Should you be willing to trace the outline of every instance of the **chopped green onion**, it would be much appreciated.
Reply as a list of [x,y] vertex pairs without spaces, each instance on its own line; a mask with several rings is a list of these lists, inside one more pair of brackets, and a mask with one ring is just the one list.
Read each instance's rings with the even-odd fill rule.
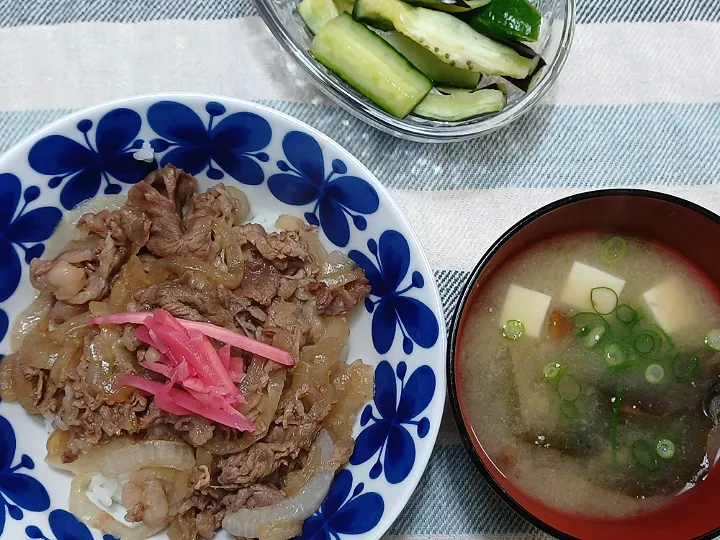
[[613,463],[617,463],[617,451],[618,447],[617,440],[617,429],[619,413],[622,400],[622,387],[618,386],[614,397],[612,400],[612,411],[610,425],[610,440]]
[[671,440],[667,439],[659,439],[656,445],[656,451],[659,456],[664,459],[668,459],[672,458],[675,454],[675,444]]
[[591,305],[596,312],[601,315],[608,315],[614,312],[618,303],[618,295],[613,289],[606,287],[596,287],[591,290]]
[[714,351],[720,351],[720,329],[711,329],[706,335],[704,341],[707,346]]
[[662,336],[653,330],[643,330],[643,332],[637,335],[633,343],[635,350],[642,355],[648,355],[655,351],[656,352],[662,348]]
[[615,373],[619,373],[631,368],[641,365],[643,364],[638,357],[632,354],[627,356],[627,360],[617,365],[612,366],[608,366],[608,371]]
[[664,368],[659,364],[651,364],[646,367],[645,373],[645,380],[651,384],[657,384],[661,382],[664,378],[665,374]]
[[606,326],[598,326],[591,329],[589,333],[584,336],[583,341],[584,346],[589,349],[595,347],[600,341],[607,330]]
[[635,316],[632,322],[631,323],[632,327],[635,327],[639,322],[645,318],[645,311],[642,307],[635,309]]
[[550,362],[544,366],[543,371],[545,378],[549,379],[553,379],[557,378],[560,374],[562,366],[556,362]]
[[525,329],[523,323],[517,320],[509,320],[503,325],[502,330],[503,336],[508,339],[512,341],[516,341],[522,337],[525,333]]
[[673,339],[663,328],[656,324],[650,324],[647,329],[653,330],[664,338],[671,347],[675,347],[675,343]]
[[557,385],[557,392],[562,400],[571,402],[577,400],[583,390],[579,382],[569,375],[564,375],[559,378]]
[[699,367],[700,361],[698,356],[693,354],[679,353],[671,360],[671,371],[674,379],[679,382],[689,382],[695,379],[699,372]]
[[560,405],[560,409],[564,416],[570,419],[577,417],[579,413],[578,409],[575,403],[568,401],[562,401]]
[[648,442],[642,440],[638,440],[633,443],[631,452],[633,461],[637,467],[647,472],[655,473],[660,470],[656,452]]
[[610,265],[614,264],[623,258],[627,250],[627,241],[622,237],[618,236],[614,236],[603,243],[602,247],[600,248],[599,259],[605,264]]
[[617,306],[615,313],[617,318],[622,322],[627,324],[632,323],[636,315],[635,310],[631,307],[625,304],[620,304],[622,305]]
[[609,328],[609,325],[605,319],[599,314],[591,312],[580,312],[573,316],[573,324],[575,328],[579,329],[578,337],[582,337],[588,334],[595,327],[601,326]]
[[605,362],[610,367],[619,366],[625,362],[626,356],[624,352],[620,346],[616,344],[611,344],[606,346],[604,350]]
[[586,312],[577,313],[573,318],[573,325],[579,329],[577,336],[583,339],[583,343],[586,348],[592,348],[598,344],[606,333],[610,328],[606,320],[600,315],[596,313]]

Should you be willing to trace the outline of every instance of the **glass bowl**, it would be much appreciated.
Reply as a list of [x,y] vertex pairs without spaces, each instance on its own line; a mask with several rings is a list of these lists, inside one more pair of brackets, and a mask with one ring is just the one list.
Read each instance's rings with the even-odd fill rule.
[[398,119],[383,111],[315,60],[308,51],[313,37],[297,13],[296,6],[299,0],[254,0],[259,13],[274,36],[295,61],[321,90],[339,105],[358,118],[375,127],[400,138],[422,142],[450,142],[474,138],[493,131],[507,125],[524,114],[546,94],[556,81],[565,63],[572,41],[575,19],[575,0],[530,0],[544,16],[539,40],[532,47],[542,55],[547,65],[541,72],[530,92],[524,93],[509,85],[508,102],[503,112],[455,122],[434,121],[410,115],[403,119]]

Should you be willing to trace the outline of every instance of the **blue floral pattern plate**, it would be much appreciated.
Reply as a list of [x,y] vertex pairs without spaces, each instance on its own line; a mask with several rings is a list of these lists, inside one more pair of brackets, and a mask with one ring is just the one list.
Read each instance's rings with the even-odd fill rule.
[[[64,215],[89,198],[124,193],[153,169],[171,162],[197,177],[203,190],[218,180],[242,189],[250,199],[253,221],[269,226],[281,212],[297,215],[318,226],[327,248],[343,250],[365,270],[373,291],[352,316],[348,355],[375,366],[374,399],[365,406],[355,425],[356,449],[348,465],[337,476],[322,507],[304,523],[303,539],[379,539],[404,507],[427,465],[439,429],[445,396],[445,333],[439,296],[428,263],[410,227],[382,185],[354,157],[323,134],[283,114],[255,104],[214,96],[174,94],[139,97],[95,107],[69,116],[25,140],[0,159],[0,358],[10,352],[11,321],[35,298],[28,277],[29,261],[44,254],[47,242]],[[18,404],[0,402],[0,536],[10,539],[83,540],[112,540],[78,522],[67,511],[70,477],[44,464],[47,433],[42,419],[29,417]]]

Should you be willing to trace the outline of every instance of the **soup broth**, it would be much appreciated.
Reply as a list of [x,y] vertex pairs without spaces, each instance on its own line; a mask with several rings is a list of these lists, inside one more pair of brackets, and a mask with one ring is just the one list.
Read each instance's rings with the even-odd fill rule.
[[622,517],[657,508],[701,480],[715,455],[713,423],[704,412],[720,367],[720,355],[704,342],[713,329],[720,328],[720,308],[714,286],[684,259],[664,247],[639,239],[586,233],[554,239],[536,246],[501,267],[481,293],[472,299],[465,316],[459,344],[458,385],[464,399],[464,414],[496,467],[523,492],[559,510],[591,516]]

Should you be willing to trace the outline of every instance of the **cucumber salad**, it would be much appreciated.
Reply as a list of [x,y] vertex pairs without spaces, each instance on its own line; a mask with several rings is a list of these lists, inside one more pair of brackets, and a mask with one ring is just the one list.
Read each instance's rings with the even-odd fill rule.
[[400,119],[410,114],[439,121],[458,121],[502,111],[507,102],[507,85],[482,76],[500,77],[523,92],[529,91],[545,62],[528,44],[538,40],[542,17],[535,7],[527,0],[301,0],[297,7],[298,13],[314,36],[309,50],[314,58],[383,110]]

